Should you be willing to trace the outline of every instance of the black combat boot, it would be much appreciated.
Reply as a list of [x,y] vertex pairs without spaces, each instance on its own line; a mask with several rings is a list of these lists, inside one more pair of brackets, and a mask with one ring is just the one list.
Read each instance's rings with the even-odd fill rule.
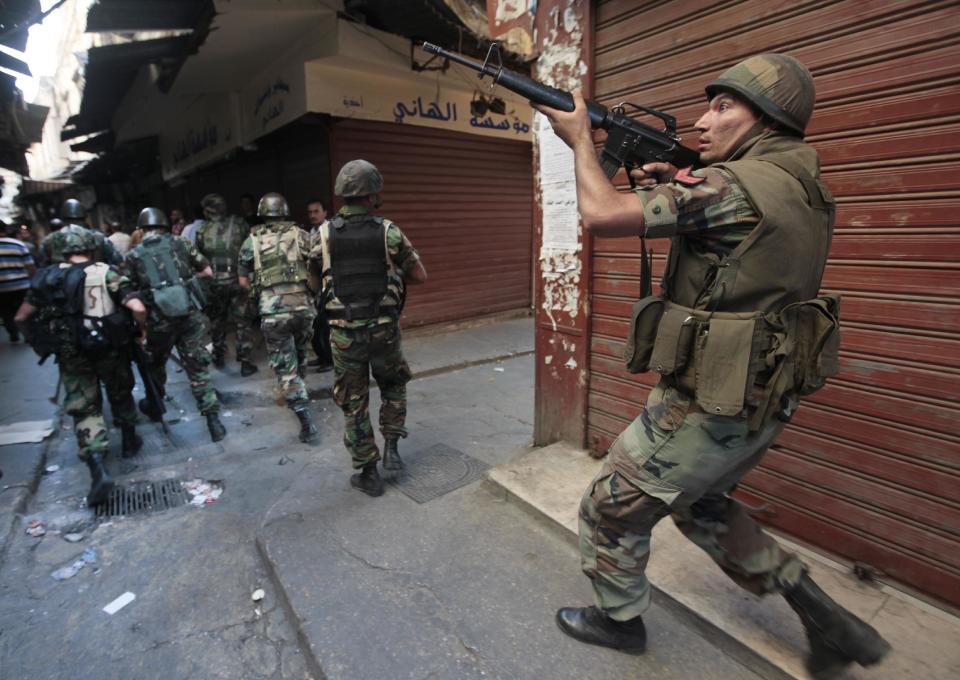
[[312,417],[312,413],[307,405],[295,407],[294,411],[300,421],[301,427],[299,435],[299,441],[306,443],[312,443],[316,441],[318,434],[318,429],[314,423]]
[[240,372],[242,377],[247,377],[254,374],[258,372],[258,366],[249,361],[243,360],[245,361],[241,361],[241,368]]
[[207,425],[213,442],[217,442],[221,440],[225,437],[227,432],[225,427],[220,420],[217,412],[210,412],[206,414]]
[[889,643],[872,627],[836,603],[814,583],[806,572],[799,583],[783,595],[799,616],[805,628],[810,646],[810,654],[806,663],[807,669],[813,677],[819,680],[836,677],[846,666],[854,662],[866,667],[877,663],[891,650]]
[[392,480],[402,472],[404,465],[400,457],[397,449],[398,437],[389,437],[385,439],[383,459],[383,468],[384,476]]
[[368,464],[361,469],[360,473],[352,475],[350,481],[352,486],[366,494],[375,497],[382,495],[384,491],[383,482],[377,470],[377,464],[374,462]]
[[135,456],[142,446],[143,441],[137,433],[133,425],[121,425],[122,443],[122,450],[121,454],[123,458],[129,458]]
[[646,644],[646,631],[641,617],[622,622],[613,620],[595,606],[580,608],[562,608],[557,611],[556,621],[561,630],[569,636],[586,643],[608,647],[632,654],[641,654],[645,652]]
[[105,502],[114,487],[114,483],[110,478],[104,466],[102,453],[90,453],[86,461],[91,475],[91,486],[86,498],[88,507],[93,507],[101,504]]
[[148,398],[139,399],[138,406],[140,411],[152,421],[157,422],[161,421],[162,415],[158,409],[157,410]]

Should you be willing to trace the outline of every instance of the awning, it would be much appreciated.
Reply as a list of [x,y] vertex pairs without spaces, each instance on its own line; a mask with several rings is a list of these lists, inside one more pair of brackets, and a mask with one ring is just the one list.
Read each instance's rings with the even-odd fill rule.
[[88,11],[86,32],[126,32],[189,29],[194,29],[206,15],[212,16],[213,4],[211,0],[100,0]]
[[190,35],[95,47],[89,50],[85,76],[86,81],[79,113],[69,118],[61,133],[61,139],[65,141],[80,136],[110,129],[113,115],[141,67],[147,64],[156,64],[162,69],[166,67],[179,67],[191,41]]
[[0,6],[0,23],[3,27],[3,34],[0,38],[0,44],[22,52],[26,49],[29,27],[34,19],[41,14],[41,8],[39,0],[4,0]]
[[51,180],[42,181],[32,180],[24,178],[20,186],[19,193],[20,196],[28,196],[59,192],[75,186],[72,182],[66,181],[49,181]]

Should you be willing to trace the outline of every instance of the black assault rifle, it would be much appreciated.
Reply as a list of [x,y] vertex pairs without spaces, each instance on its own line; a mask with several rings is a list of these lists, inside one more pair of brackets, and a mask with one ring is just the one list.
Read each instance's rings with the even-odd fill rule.
[[[622,103],[609,109],[599,103],[587,100],[586,105],[592,127],[605,129],[609,135],[598,159],[607,177],[611,177],[623,166],[626,170],[632,186],[634,182],[629,170],[649,162],[666,162],[680,168],[696,164],[699,159],[698,153],[682,145],[680,137],[676,133],[676,120],[673,116],[651,108],[630,103]],[[421,47],[426,51],[478,71],[480,80],[485,75],[491,76],[493,82],[536,103],[571,113],[576,106],[570,92],[551,87],[503,67],[498,42],[492,43],[482,64],[447,51],[425,41]],[[664,123],[664,130],[658,130],[626,115],[626,106],[656,117]]]

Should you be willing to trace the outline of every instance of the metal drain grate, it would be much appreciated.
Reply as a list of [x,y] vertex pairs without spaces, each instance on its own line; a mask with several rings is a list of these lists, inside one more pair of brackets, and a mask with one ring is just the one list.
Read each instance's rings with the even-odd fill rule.
[[184,490],[181,480],[174,479],[155,482],[142,481],[116,486],[106,501],[97,507],[96,512],[97,517],[115,517],[158,512],[187,504],[190,500],[189,494]]
[[389,482],[417,503],[425,503],[479,479],[489,469],[489,465],[445,444],[439,444],[404,457],[405,469],[398,479]]

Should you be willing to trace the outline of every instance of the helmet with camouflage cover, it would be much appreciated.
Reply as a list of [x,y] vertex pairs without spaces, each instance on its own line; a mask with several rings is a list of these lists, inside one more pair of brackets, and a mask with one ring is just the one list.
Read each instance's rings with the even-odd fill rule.
[[60,218],[64,220],[83,220],[86,216],[86,212],[81,202],[74,198],[69,198],[62,204],[60,212]]
[[285,217],[289,216],[289,208],[286,200],[281,194],[274,192],[270,192],[262,196],[258,204],[257,215],[261,217]]
[[146,207],[140,213],[138,217],[137,226],[140,228],[154,229],[159,228],[169,228],[169,222],[167,217],[163,210],[155,207]]
[[335,183],[335,194],[342,197],[360,197],[381,193],[383,186],[383,178],[378,169],[371,163],[365,160],[360,159],[347,162],[338,173]]
[[226,202],[222,195],[215,193],[211,193],[204,196],[201,200],[201,206],[207,218],[212,219],[222,217],[226,215],[227,209]]
[[729,91],[745,99],[760,110],[764,115],[779,123],[790,131],[802,137],[813,111],[815,100],[815,86],[809,70],[798,60],[788,55],[776,53],[766,53],[753,56],[731,67],[706,87],[707,97],[711,100],[719,91]]
[[79,231],[67,230],[62,233],[62,243],[61,252],[65,255],[81,253],[90,253],[95,250],[96,244],[92,235],[87,230]]

